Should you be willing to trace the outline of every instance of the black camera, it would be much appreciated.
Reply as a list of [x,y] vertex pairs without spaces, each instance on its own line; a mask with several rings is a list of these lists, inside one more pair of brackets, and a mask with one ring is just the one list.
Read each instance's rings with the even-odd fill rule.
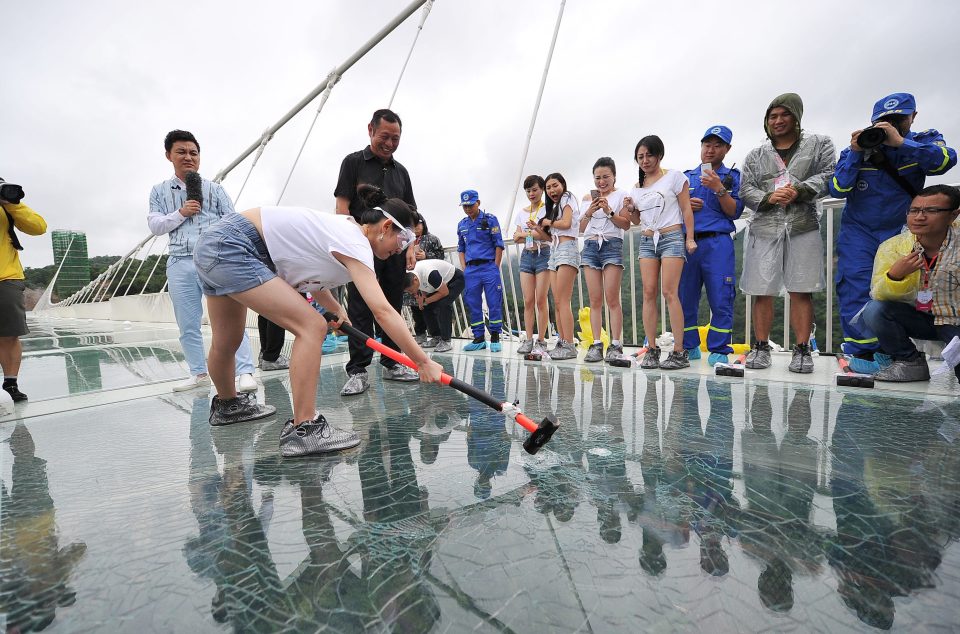
[[25,195],[23,188],[19,185],[11,183],[7,183],[4,179],[0,178],[0,200],[2,200],[12,204],[19,204]]
[[864,150],[872,150],[882,145],[885,141],[887,137],[886,131],[882,128],[873,125],[861,131],[857,138],[857,144]]

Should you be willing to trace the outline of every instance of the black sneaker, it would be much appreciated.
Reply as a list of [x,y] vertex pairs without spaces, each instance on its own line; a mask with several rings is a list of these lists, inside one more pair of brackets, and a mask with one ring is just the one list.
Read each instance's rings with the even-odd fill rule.
[[280,434],[279,445],[282,457],[294,457],[335,452],[357,446],[361,441],[357,434],[331,426],[322,414],[312,421],[304,422],[298,426],[294,425],[292,418],[286,422]]
[[11,397],[14,402],[22,402],[28,400],[27,395],[20,391],[18,385],[14,384],[10,385],[4,385],[3,388]]
[[267,417],[275,413],[276,407],[269,405],[261,405],[256,402],[256,397],[252,395],[245,395],[222,401],[217,395],[212,398],[209,420],[210,426],[219,426],[255,420]]

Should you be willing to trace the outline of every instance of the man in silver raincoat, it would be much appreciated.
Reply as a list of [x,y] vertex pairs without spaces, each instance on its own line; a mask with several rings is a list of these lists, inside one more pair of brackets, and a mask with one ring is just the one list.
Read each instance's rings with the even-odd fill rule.
[[809,344],[813,320],[812,293],[822,291],[825,285],[823,243],[819,230],[818,201],[827,195],[827,182],[832,175],[836,157],[834,145],[829,137],[805,132],[801,127],[803,106],[801,98],[792,92],[775,97],[765,112],[764,126],[768,139],[761,146],[750,151],[743,164],[740,197],[752,213],[744,255],[744,264],[739,287],[744,293],[755,296],[752,313],[755,341],[746,359],[746,368],[766,369],[771,365],[769,339],[773,318],[773,299],[785,290],[791,295],[790,320],[796,343],[788,369],[793,372],[810,373],[814,370]]

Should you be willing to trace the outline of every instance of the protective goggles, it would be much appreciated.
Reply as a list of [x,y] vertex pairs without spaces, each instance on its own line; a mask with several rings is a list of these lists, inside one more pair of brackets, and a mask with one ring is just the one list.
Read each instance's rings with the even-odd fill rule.
[[412,229],[405,227],[395,218],[391,214],[380,207],[375,207],[374,209],[378,210],[396,226],[400,231],[398,238],[399,245],[401,250],[406,250],[409,245],[416,239],[415,233]]

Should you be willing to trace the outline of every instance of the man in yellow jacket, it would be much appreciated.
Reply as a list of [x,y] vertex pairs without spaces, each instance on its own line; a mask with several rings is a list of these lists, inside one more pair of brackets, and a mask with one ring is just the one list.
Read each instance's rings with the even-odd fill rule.
[[18,252],[22,247],[14,229],[29,235],[43,235],[47,228],[45,220],[28,206],[21,203],[23,191],[19,186],[7,183],[0,178],[0,204],[4,212],[0,217],[0,363],[4,376],[2,387],[17,402],[27,400],[27,395],[19,390],[17,379],[22,356],[22,348],[19,337],[28,333],[24,300],[24,274]]
[[[913,200],[907,212],[907,231],[887,240],[881,244],[875,258],[871,286],[871,299],[860,316],[878,338],[880,346],[889,359],[874,376],[877,380],[899,382],[925,381],[931,378],[925,356],[915,348],[911,338],[949,342],[960,334],[960,223],[956,223],[960,208],[960,190],[950,185],[935,185],[923,189]],[[960,365],[954,370],[960,380]]]

